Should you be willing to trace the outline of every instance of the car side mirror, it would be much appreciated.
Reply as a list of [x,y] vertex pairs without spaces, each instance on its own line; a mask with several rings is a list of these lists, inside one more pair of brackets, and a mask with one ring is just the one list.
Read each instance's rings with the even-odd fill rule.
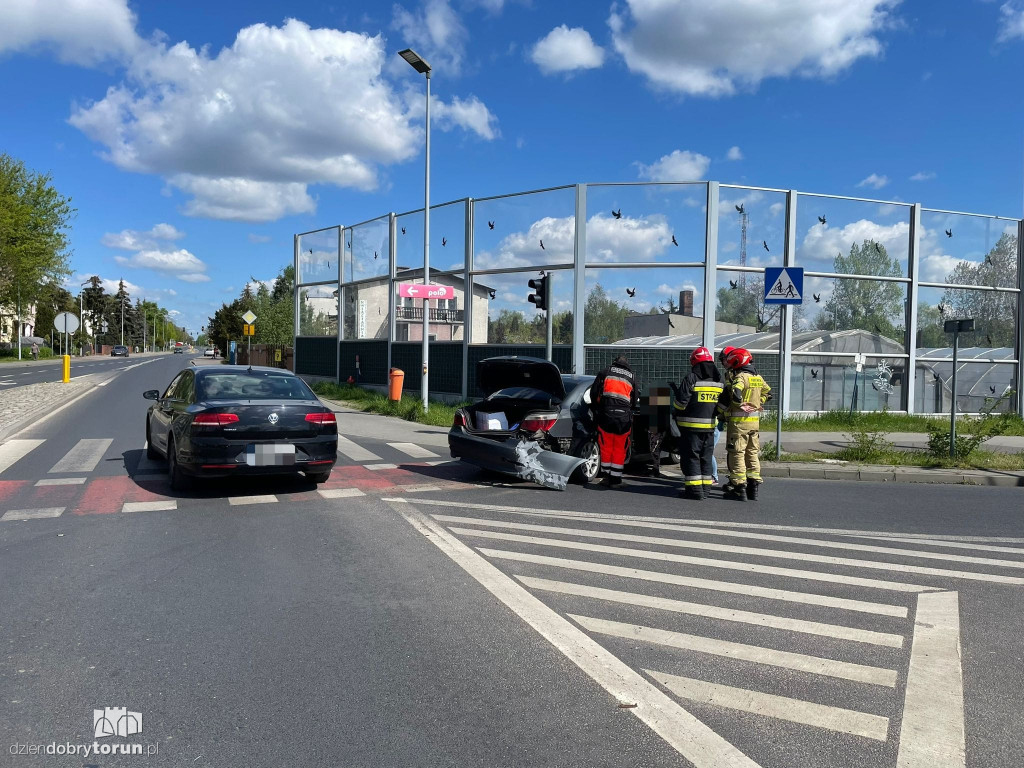
[[160,395],[159,390],[146,390],[143,394],[144,399],[151,400],[158,400]]

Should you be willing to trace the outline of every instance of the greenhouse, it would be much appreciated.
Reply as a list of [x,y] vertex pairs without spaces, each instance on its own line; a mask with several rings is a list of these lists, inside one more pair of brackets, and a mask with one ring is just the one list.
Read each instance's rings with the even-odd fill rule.
[[[500,354],[546,356],[547,317],[528,301],[530,280],[545,276],[550,284],[551,358],[564,372],[595,374],[620,352],[629,357],[643,390],[684,376],[693,347],[745,346],[778,395],[784,413],[837,409],[948,413],[952,407],[953,338],[942,330],[949,319],[974,318],[975,331],[959,335],[956,410],[1021,410],[1022,222],[1019,218],[931,209],[918,204],[707,182],[576,184],[535,191],[451,202],[430,207],[430,284],[443,287],[444,298],[421,300],[408,287],[424,283],[424,210],[386,214],[361,224],[333,226],[295,235],[296,371],[383,387],[391,368],[404,369],[406,390],[420,391],[424,326],[429,334],[429,396],[455,399],[477,397],[476,362]],[[803,267],[803,304],[784,311],[763,301],[765,267]]]

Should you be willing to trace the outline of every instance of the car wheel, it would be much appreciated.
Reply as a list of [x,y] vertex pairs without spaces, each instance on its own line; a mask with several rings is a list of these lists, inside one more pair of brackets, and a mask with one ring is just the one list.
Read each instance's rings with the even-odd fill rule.
[[191,479],[182,471],[177,459],[176,449],[172,438],[169,438],[167,450],[168,466],[168,471],[171,490],[176,492],[187,491],[191,486]]
[[306,478],[316,484],[320,484],[328,480],[330,476],[330,472],[325,472],[313,473],[307,472],[305,474]]
[[162,458],[159,452],[153,444],[149,421],[147,416],[146,435],[147,444],[146,453],[147,458],[151,460],[158,460]]
[[600,449],[596,439],[585,442],[576,457],[584,459],[584,463],[577,469],[575,474],[581,483],[587,483],[596,479],[600,471]]

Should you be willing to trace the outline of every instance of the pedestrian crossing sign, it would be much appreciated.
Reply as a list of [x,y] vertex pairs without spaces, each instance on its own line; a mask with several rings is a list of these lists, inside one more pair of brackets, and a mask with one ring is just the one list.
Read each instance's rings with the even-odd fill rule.
[[764,303],[777,305],[784,304],[798,305],[802,303],[803,283],[804,271],[802,267],[765,267]]

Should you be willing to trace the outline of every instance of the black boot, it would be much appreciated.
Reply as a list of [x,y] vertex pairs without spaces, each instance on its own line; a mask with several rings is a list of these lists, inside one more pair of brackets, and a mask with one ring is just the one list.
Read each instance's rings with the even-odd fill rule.
[[711,486],[708,484],[703,484],[701,490],[702,498],[706,499],[710,497],[710,492]]
[[744,485],[730,483],[723,488],[724,492],[723,497],[728,500],[746,501],[746,486]]
[[699,486],[687,486],[678,493],[682,498],[695,501],[703,501],[703,495]]
[[758,492],[761,481],[749,479],[746,485],[746,491],[747,497],[752,501],[756,501],[758,496]]

